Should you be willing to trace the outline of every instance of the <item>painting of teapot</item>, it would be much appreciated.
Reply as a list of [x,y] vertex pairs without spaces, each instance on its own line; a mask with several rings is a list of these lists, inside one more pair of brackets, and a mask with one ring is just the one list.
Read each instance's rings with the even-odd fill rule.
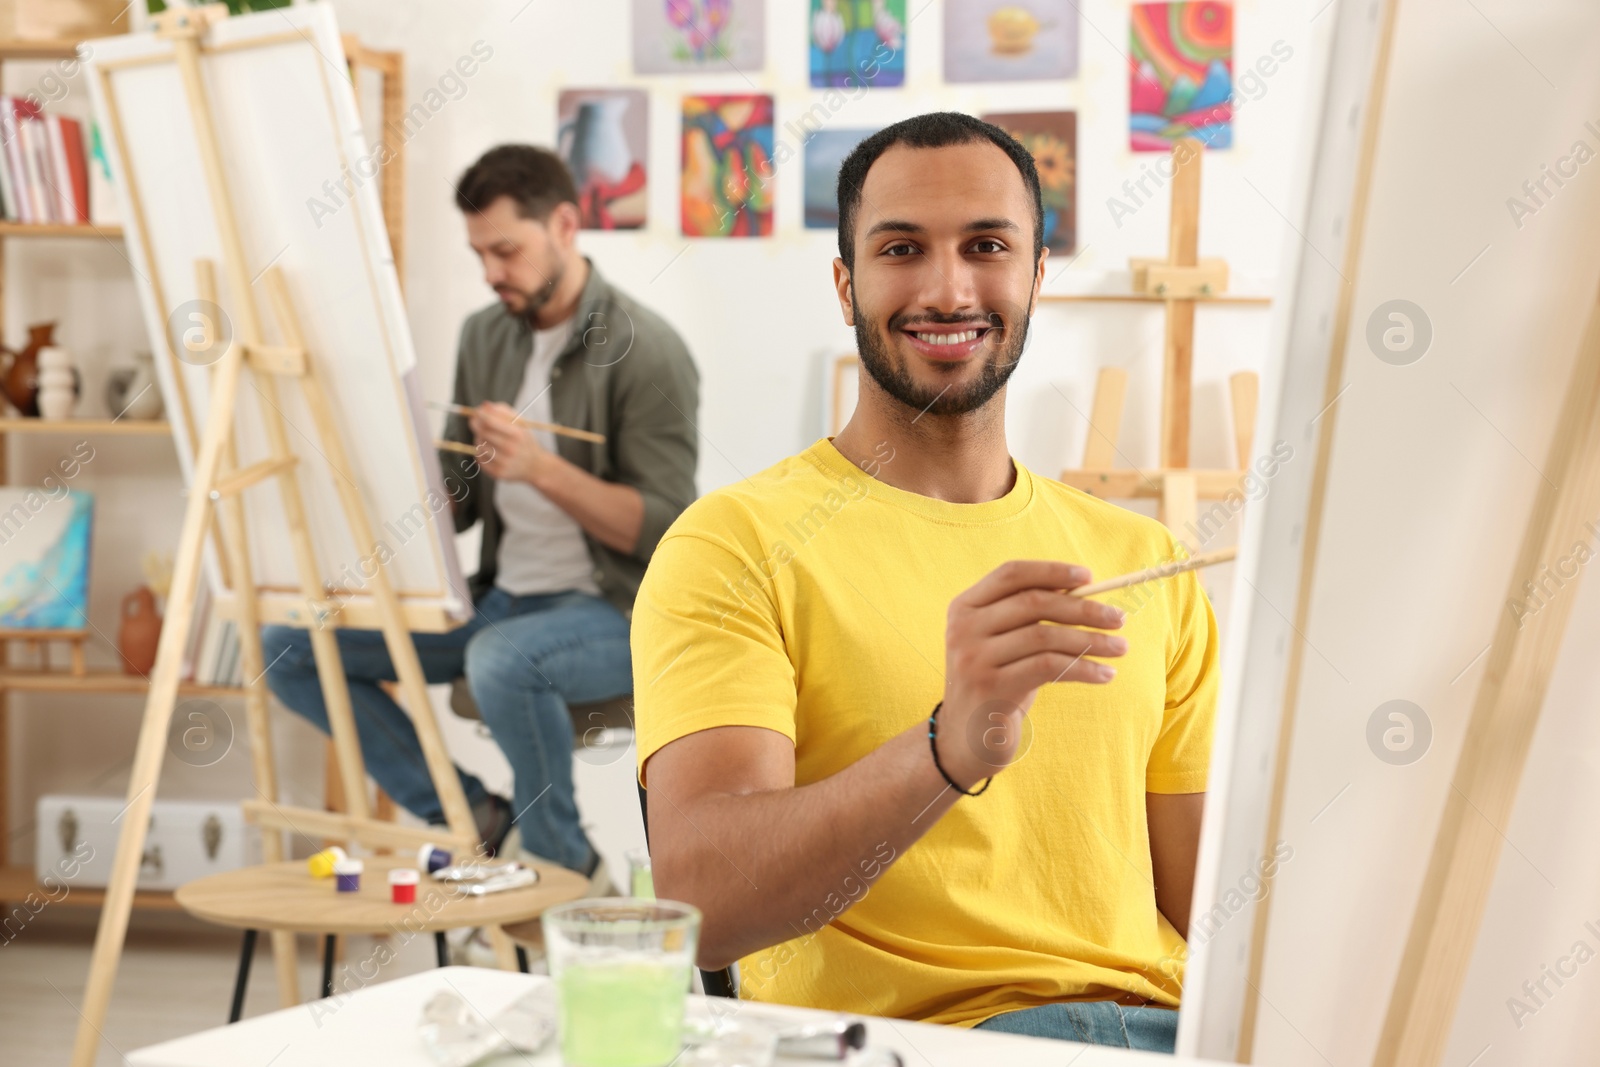
[[582,226],[587,229],[636,229],[645,226],[647,174],[642,160],[646,159],[647,97],[643,90],[570,90],[561,92],[558,108],[557,152],[567,164],[577,188]]

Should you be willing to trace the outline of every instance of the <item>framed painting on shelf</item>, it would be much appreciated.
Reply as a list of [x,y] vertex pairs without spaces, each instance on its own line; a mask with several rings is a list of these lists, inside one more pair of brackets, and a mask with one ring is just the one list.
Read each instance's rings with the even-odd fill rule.
[[52,489],[24,486],[0,486],[0,630],[45,630],[82,629],[87,626],[89,550],[94,498],[88,493],[66,489],[59,483]]

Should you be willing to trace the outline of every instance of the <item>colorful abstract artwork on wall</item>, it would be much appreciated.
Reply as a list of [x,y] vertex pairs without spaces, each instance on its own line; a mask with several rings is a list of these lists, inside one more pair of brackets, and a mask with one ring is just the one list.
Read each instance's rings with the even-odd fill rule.
[[809,27],[810,83],[813,87],[863,88],[901,86],[904,82],[905,72],[906,0],[812,0]]
[[765,25],[764,0],[633,0],[632,40],[635,74],[737,73],[752,77],[764,67]]
[[836,229],[839,221],[837,190],[839,170],[844,160],[858,144],[876,131],[872,129],[824,129],[813,133],[804,143],[804,227],[810,229]]
[[583,228],[609,230],[642,228],[646,225],[648,193],[648,94],[642,90],[622,89],[562,90],[558,99],[557,150],[571,172],[577,188]]
[[1069,255],[1076,251],[1076,113],[1072,111],[1035,112],[982,115],[984,120],[1000,127],[1022,142],[1033,155],[1040,182],[1044,214],[1044,245],[1055,255]]
[[1077,77],[1079,21],[1077,0],[946,0],[944,7],[944,79],[949,83],[1062,79]]
[[681,196],[681,223],[684,236],[721,237],[769,237],[773,231],[773,98],[767,94],[686,96],[683,102]]
[[83,629],[87,627],[89,552],[93,499],[89,493],[66,490],[58,484],[59,494],[23,486],[0,488],[0,628],[35,629]]
[[1169,151],[1175,141],[1185,136],[1199,138],[1209,149],[1229,148],[1232,142],[1232,91],[1233,13],[1231,5],[1213,0],[1197,0],[1193,2],[1142,3],[1132,6],[1130,42],[1130,148],[1135,151]]

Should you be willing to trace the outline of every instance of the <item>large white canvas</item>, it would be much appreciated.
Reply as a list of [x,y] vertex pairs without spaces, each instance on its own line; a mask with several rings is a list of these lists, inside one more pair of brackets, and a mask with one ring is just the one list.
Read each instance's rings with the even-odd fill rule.
[[[1259,995],[1253,1063],[1371,1063],[1492,637],[1512,584],[1540,576],[1512,574],[1600,273],[1600,190],[1589,173],[1600,139],[1600,10],[1582,0],[1462,9],[1444,0],[1401,0],[1362,253],[1349,278],[1343,254],[1367,68],[1385,2],[1346,1],[1320,12],[1319,63],[1327,78],[1295,203],[1284,205],[1295,253],[1286,258],[1257,448],[1288,439],[1298,451],[1247,518],[1230,630],[1195,915],[1223,906],[1220,930],[1191,951],[1179,1050],[1232,1059],[1244,996]],[[1511,818],[1497,827],[1504,844],[1442,1063],[1476,1067],[1587,1062],[1600,1032],[1589,965],[1529,998],[1547,968],[1571,967],[1576,943],[1600,949],[1600,850],[1589,825],[1600,796],[1600,728],[1592,711],[1600,694],[1600,586],[1584,573],[1561,588],[1574,607]],[[1288,650],[1303,643],[1279,840],[1290,850],[1262,903],[1250,899],[1256,865],[1278,844],[1264,839]],[[1315,438],[1308,422],[1336,418],[1305,628],[1294,632]],[[1418,308],[1431,339],[1414,360],[1381,357],[1368,325],[1403,326],[1384,310],[1400,299]],[[1351,329],[1340,380],[1325,382],[1333,296],[1353,284]],[[1271,909],[1258,990],[1245,986],[1255,909]],[[1399,699],[1421,710],[1408,725],[1383,710]],[[1534,205],[1523,186],[1561,168]],[[1595,546],[1600,531],[1572,529],[1571,540]]]
[[[267,344],[285,344],[261,276],[270,265],[283,274],[315,371],[330,395],[379,546],[376,553],[355,544],[340,506],[333,473],[296,380],[280,379],[276,404],[288,422],[323,580],[336,600],[359,606],[380,558],[414,618],[463,617],[471,608],[454,550],[448,503],[417,383],[415,354],[380,209],[374,165],[380,159],[363,134],[332,9],[321,2],[227,19],[206,36],[200,62],[251,279],[229,278],[193,123],[169,42],[147,32],[89,42],[86,66],[121,205],[127,245],[185,478],[191,478],[207,412],[211,368],[178,358],[181,330],[195,328],[196,258],[208,258],[218,266],[220,303],[238,337],[241,284],[253,290]],[[254,573],[262,589],[298,595],[300,583],[276,484],[272,479],[245,491]],[[247,371],[237,410],[240,467],[269,456],[254,377]],[[220,584],[214,544],[208,546],[208,574]]]

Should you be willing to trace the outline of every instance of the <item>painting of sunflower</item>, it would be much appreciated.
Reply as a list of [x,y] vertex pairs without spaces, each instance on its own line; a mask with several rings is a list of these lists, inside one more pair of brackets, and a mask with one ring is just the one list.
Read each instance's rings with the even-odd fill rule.
[[1027,147],[1032,155],[1039,178],[1044,215],[1044,244],[1055,255],[1070,255],[1076,251],[1076,113],[1071,110],[983,115],[982,119],[1000,127]]

